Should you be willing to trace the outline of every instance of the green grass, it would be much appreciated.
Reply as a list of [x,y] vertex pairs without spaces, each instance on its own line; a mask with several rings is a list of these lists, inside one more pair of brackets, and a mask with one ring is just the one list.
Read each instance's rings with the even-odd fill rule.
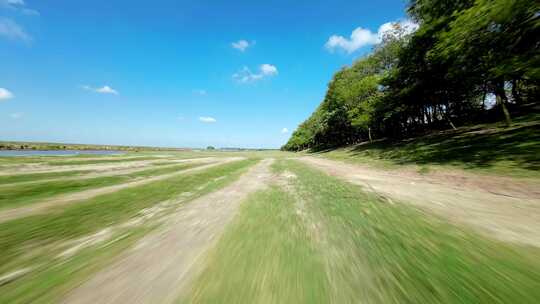
[[252,195],[242,206],[240,213],[207,259],[207,265],[188,298],[180,301],[194,303],[328,303],[328,284],[324,269],[323,260],[309,240],[309,233],[295,212],[293,196],[274,187],[269,190]]
[[39,163],[48,161],[52,159],[52,157],[29,156],[16,156],[18,157],[9,156],[1,157],[0,155],[0,165],[9,165],[20,164],[35,163]]
[[31,204],[37,201],[57,195],[115,185],[132,181],[139,178],[155,176],[184,170],[202,165],[203,164],[181,164],[176,166],[161,168],[154,168],[122,175],[107,176],[83,179],[63,180],[56,180],[39,182],[28,184],[17,185],[17,184],[0,187],[0,209],[16,207]]
[[407,165],[443,167],[465,169],[481,173],[490,173],[520,177],[540,178],[540,124],[537,116],[533,116],[525,121],[518,121],[512,127],[508,128],[500,124],[480,125],[472,127],[462,127],[455,131],[446,131],[411,139],[395,142],[383,140],[322,152],[321,156],[333,159],[351,162],[370,164],[390,168],[402,165]]
[[148,232],[152,230],[152,228],[143,227],[132,230],[119,240],[112,243],[108,243],[104,246],[95,246],[81,250],[77,255],[70,259],[59,261],[50,260],[46,264],[42,264],[30,273],[18,279],[15,287],[8,285],[4,288],[0,287],[0,303],[58,303],[64,294],[81,283],[87,278],[100,269],[110,264],[118,254],[127,249]]
[[201,275],[197,278],[189,296],[181,302],[206,303],[313,303],[317,302],[350,303],[536,303],[540,297],[540,250],[501,242],[483,237],[465,228],[458,228],[434,216],[425,214],[405,204],[392,204],[380,198],[362,191],[359,187],[338,180],[300,163],[285,159],[274,166],[278,172],[290,171],[298,178],[291,179],[289,187],[281,189],[274,188],[254,195],[242,205],[240,213],[208,256]]
[[[190,200],[204,194],[220,188],[234,180],[251,165],[256,162],[252,160],[243,160],[214,167],[198,172],[172,177],[165,180],[154,182],[134,188],[126,189],[79,202],[47,213],[14,220],[0,224],[0,273],[4,273],[10,269],[14,269],[24,266],[35,258],[28,253],[37,250],[48,250],[45,245],[90,234],[109,226],[123,222],[134,216],[142,209],[153,206],[160,202],[177,197],[183,194],[188,194],[185,200]],[[49,256],[46,252],[38,256]]]
[[12,175],[0,175],[0,185],[11,184],[23,182],[30,182],[49,179],[59,178],[63,178],[72,177],[92,172],[91,170],[80,171],[76,170],[74,171],[53,172],[37,173],[22,174]]

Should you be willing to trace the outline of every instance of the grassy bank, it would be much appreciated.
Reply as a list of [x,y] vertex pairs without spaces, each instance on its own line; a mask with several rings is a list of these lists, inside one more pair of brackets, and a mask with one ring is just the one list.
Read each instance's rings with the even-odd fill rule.
[[480,173],[489,173],[519,177],[525,177],[540,178],[540,117],[533,115],[517,121],[509,128],[502,124],[495,124],[479,125],[440,132],[420,137],[399,141],[391,141],[381,140],[338,149],[319,152],[316,154],[323,157],[355,163],[369,164],[389,168],[405,165],[412,165],[423,171],[433,168],[454,168],[470,170]]
[[287,177],[285,185],[252,195],[242,206],[240,213],[205,261],[202,273],[196,281],[188,297],[180,302],[203,303],[318,303],[535,303],[540,296],[540,264],[537,259],[540,253],[537,249],[508,244],[485,238],[473,232],[459,228],[405,205],[391,203],[362,191],[358,187],[338,180],[297,162],[284,160],[276,164],[276,170]]

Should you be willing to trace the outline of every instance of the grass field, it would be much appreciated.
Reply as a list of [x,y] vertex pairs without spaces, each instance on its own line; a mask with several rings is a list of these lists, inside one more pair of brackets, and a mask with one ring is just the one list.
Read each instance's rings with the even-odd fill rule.
[[[115,243],[131,242],[152,228],[155,222],[141,226],[122,228],[122,224],[141,216],[141,212],[160,204],[160,214],[170,212],[182,204],[202,195],[216,190],[232,182],[248,168],[256,162],[255,160],[243,160],[215,166],[211,168],[150,183],[136,188],[123,190],[75,203],[65,207],[58,208],[43,214],[10,221],[0,224],[0,275],[19,269],[34,268],[33,273],[18,280],[15,288],[9,284],[0,287],[0,303],[24,303],[46,298],[52,294],[56,294],[66,284],[82,278],[77,273],[85,273],[96,267],[92,261],[99,255],[99,264],[103,264],[102,257],[115,255],[102,248],[94,246],[73,257],[74,261],[57,257],[65,250],[67,245],[81,237],[90,236],[108,228],[114,232],[107,239],[112,241],[120,234],[122,238],[107,246],[114,250],[128,246]],[[170,169],[180,170],[194,165],[181,165]],[[157,168],[152,173],[166,168]],[[173,202],[163,206],[162,202]],[[142,175],[150,174],[143,171]]]
[[[18,185],[12,185],[0,187],[2,191],[0,194],[0,209],[13,207],[30,204],[43,199],[57,195],[115,185],[128,182],[146,177],[157,176],[165,174],[177,172],[195,167],[202,164],[181,164],[179,165],[162,168],[152,168],[127,174],[91,178],[64,180],[66,179],[39,182],[37,183]],[[67,171],[65,177],[72,177],[72,172]]]
[[505,244],[482,237],[471,231],[456,227],[404,205],[395,205],[294,161],[280,161],[274,168],[285,179],[281,184],[251,196],[243,205],[239,215],[206,259],[204,269],[191,290],[190,296],[179,301],[189,303],[534,303],[540,296],[540,265],[536,259],[540,254],[538,249]]
[[51,179],[58,178],[66,178],[78,176],[83,174],[93,172],[88,170],[86,171],[76,171],[54,172],[34,173],[28,174],[6,175],[0,175],[0,185],[8,184],[12,184],[24,182],[33,182],[41,180]]
[[[199,226],[177,232],[176,241],[197,239],[201,235],[213,235],[214,239],[186,244],[185,251],[194,250],[188,279],[178,294],[173,290],[161,290],[180,303],[535,303],[540,296],[540,247],[501,240],[475,228],[395,199],[390,200],[365,188],[331,176],[295,158],[304,155],[274,151],[248,152],[190,151],[186,152],[149,152],[133,157],[134,153],[101,159],[95,156],[11,158],[14,162],[4,161],[0,178],[0,215],[18,207],[31,208],[46,200],[54,203],[47,209],[0,223],[0,303],[58,303],[73,291],[141,246],[152,252],[156,235],[166,237],[174,225],[188,219]],[[231,222],[214,231],[204,231],[220,217],[206,218],[194,203],[209,197],[216,204],[233,204],[226,198],[244,192],[251,183],[263,185],[238,204]],[[54,206],[55,198],[147,179],[153,180],[135,186]],[[334,150],[322,156],[353,162],[367,161],[375,156],[353,156]],[[143,258],[145,269],[175,268],[170,260]],[[375,167],[398,168],[400,163],[409,164],[401,153],[395,162],[382,157]],[[534,177],[534,167],[511,171],[512,175]],[[132,159],[157,160],[131,170]],[[61,172],[43,172],[44,168],[62,168],[51,163],[69,165]],[[531,135],[531,126],[516,126],[516,132]],[[461,168],[459,164],[445,165],[426,162],[425,166]],[[505,173],[497,159],[494,166],[500,169],[485,172]],[[434,143],[420,146],[428,150],[440,145]],[[186,159],[212,157],[201,162]],[[455,145],[457,138],[455,133],[449,140]],[[149,291],[160,286],[145,286]],[[82,303],[95,303],[89,298]]]

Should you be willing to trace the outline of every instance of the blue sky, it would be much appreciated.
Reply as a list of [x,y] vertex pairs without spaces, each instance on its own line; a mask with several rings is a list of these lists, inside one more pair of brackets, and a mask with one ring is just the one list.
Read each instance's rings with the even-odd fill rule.
[[323,98],[327,84],[334,72],[370,51],[385,23],[405,20],[405,0],[357,1],[205,1],[136,1],[0,0],[0,140],[42,141],[79,143],[141,145],[187,147],[253,147],[276,148],[284,144],[296,126],[309,116]]

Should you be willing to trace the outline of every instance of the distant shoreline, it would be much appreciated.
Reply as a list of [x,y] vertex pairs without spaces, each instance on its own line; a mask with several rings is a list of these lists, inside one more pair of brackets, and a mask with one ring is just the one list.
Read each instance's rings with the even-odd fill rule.
[[133,151],[188,151],[193,149],[187,148],[156,147],[140,146],[105,145],[85,144],[52,143],[34,142],[0,141],[0,151],[7,150],[17,150],[21,151],[30,150],[51,151],[66,150],[73,150],[82,151],[89,150]]
[[[29,150],[52,151],[65,150],[72,150],[83,151],[88,150],[121,151],[130,151],[134,152],[143,151],[183,151],[206,150],[205,148],[185,148],[163,147],[139,146],[108,145],[86,144],[55,143],[39,142],[28,142],[6,141],[0,141],[0,151],[11,150],[18,150],[22,151]],[[215,151],[267,151],[280,150],[276,148],[273,149],[269,148],[250,148],[228,147],[223,147],[219,148],[216,148]]]

